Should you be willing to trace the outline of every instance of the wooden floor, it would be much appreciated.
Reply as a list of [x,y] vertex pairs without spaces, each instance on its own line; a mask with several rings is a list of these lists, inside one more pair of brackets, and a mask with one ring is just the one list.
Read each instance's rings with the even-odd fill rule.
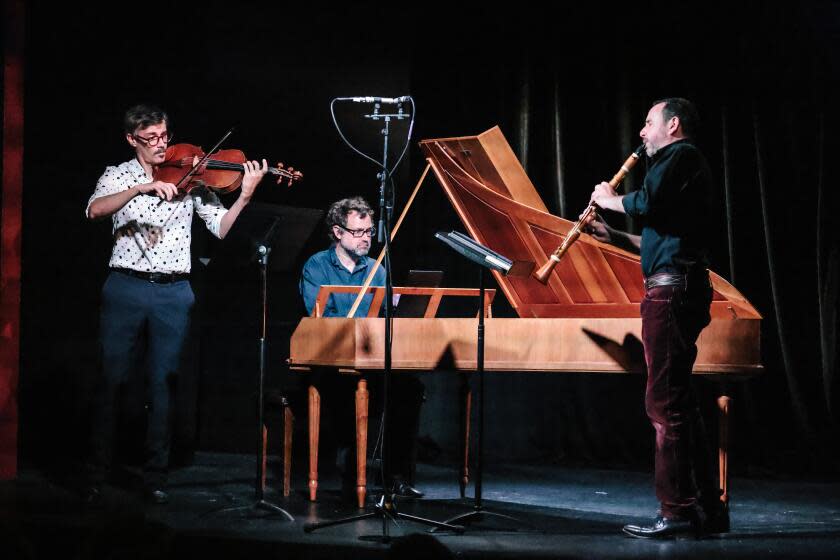
[[[467,527],[466,534],[428,533],[425,526],[412,522],[386,523],[390,542],[383,544],[383,521],[374,519],[304,532],[304,525],[364,513],[342,498],[338,475],[324,476],[317,504],[306,500],[304,473],[295,473],[293,494],[284,500],[275,489],[280,465],[272,463],[267,499],[287,510],[294,518],[293,522],[254,511],[254,459],[247,455],[198,454],[193,465],[176,470],[171,477],[171,503],[166,506],[145,506],[140,499],[130,473],[105,488],[103,502],[97,507],[83,507],[71,477],[64,479],[25,469],[17,481],[0,484],[0,556],[5,559],[170,558],[530,558],[840,558],[840,481],[803,481],[735,478],[732,483],[732,533],[702,540],[642,541],[624,537],[619,529],[624,523],[651,520],[656,510],[650,473],[531,465],[490,466],[484,478],[482,511],[504,514],[514,519],[489,516]],[[454,468],[419,464],[417,486],[427,493],[423,500],[397,503],[398,511],[439,521],[473,510],[474,500],[460,500]],[[221,511],[239,505],[241,510]],[[377,498],[374,485],[369,496]]]

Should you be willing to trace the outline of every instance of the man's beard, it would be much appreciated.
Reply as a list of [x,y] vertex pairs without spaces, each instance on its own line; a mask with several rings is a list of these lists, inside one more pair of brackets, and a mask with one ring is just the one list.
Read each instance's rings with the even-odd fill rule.
[[368,254],[370,249],[369,243],[367,246],[360,246],[353,249],[348,249],[348,253],[358,258],[364,257]]

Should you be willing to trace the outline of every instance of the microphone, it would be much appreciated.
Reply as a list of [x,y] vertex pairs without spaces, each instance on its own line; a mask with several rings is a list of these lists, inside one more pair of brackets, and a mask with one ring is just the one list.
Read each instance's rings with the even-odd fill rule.
[[403,96],[394,98],[380,97],[374,97],[369,96],[365,97],[360,97],[338,98],[339,100],[356,102],[357,103],[369,103],[392,104],[400,104],[408,101],[411,97],[407,96]]

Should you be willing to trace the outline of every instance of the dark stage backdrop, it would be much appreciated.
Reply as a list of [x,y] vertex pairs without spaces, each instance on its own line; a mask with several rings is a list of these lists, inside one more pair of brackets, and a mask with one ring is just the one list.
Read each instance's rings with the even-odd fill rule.
[[[700,141],[718,178],[717,206],[707,218],[713,269],[733,282],[762,312],[763,377],[727,386],[734,399],[733,473],[768,472],[812,476],[837,474],[838,394],[837,352],[838,249],[834,224],[840,205],[829,171],[836,153],[838,7],[825,1],[795,8],[758,8],[753,12],[650,5],[618,14],[593,2],[552,19],[523,3],[518,14],[433,4],[397,12],[363,6],[319,10],[240,4],[171,7],[138,14],[90,8],[30,10],[26,24],[26,104],[21,377],[21,456],[32,464],[62,468],[79,458],[86,433],[86,408],[98,366],[96,344],[99,293],[110,249],[110,225],[85,221],[84,206],[104,168],[131,157],[120,132],[121,115],[130,104],[150,100],[169,110],[176,139],[208,147],[232,125],[237,127],[227,146],[303,169],[306,181],[289,189],[264,182],[256,197],[263,202],[322,209],[338,198],[358,193],[377,201],[376,168],[346,148],[330,122],[329,100],[340,95],[413,95],[418,105],[414,140],[396,177],[399,210],[425,165],[414,141],[423,138],[475,134],[499,124],[552,212],[573,220],[584,207],[594,184],[610,177],[638,142],[638,131],[652,100],[666,96],[686,96],[698,103],[705,125]],[[643,376],[510,374],[488,378],[488,455],[493,459],[646,467],[651,462],[653,433],[643,415]],[[187,362],[178,383],[177,459],[185,462],[196,449],[253,452],[259,306],[256,267],[227,267],[218,256],[224,248],[198,225],[194,233],[194,286],[199,299]],[[410,268],[445,269],[445,286],[476,286],[474,271],[432,238],[437,230],[463,229],[434,179],[429,177],[394,245],[394,274],[398,285]],[[305,452],[303,377],[285,371],[289,336],[302,312],[295,282],[303,258],[325,245],[319,230],[302,251],[291,271],[271,271],[269,386],[290,394],[298,416],[296,456]],[[457,450],[457,378],[452,374],[425,375],[427,398],[421,425],[422,457],[450,463]],[[379,158],[379,125],[363,119],[361,105],[343,105],[337,115],[350,136]],[[135,380],[126,400],[126,431],[142,431],[143,383]],[[698,382],[709,423],[715,424],[713,401],[719,387]],[[405,141],[406,125],[394,125],[393,146]],[[500,300],[495,315],[514,313]],[[634,189],[642,175],[638,171],[625,185]]]

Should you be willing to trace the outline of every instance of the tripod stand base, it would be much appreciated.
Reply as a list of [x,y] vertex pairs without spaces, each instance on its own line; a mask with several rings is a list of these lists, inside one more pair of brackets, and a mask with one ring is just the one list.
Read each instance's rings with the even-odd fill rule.
[[[275,515],[280,515],[286,518],[287,521],[294,522],[294,517],[282,508],[263,499],[260,499],[253,504],[248,506],[238,506],[228,507],[206,513],[201,516],[213,514],[227,513],[232,511],[247,510],[251,510],[251,515],[248,517],[259,518],[271,517]],[[268,512],[268,515],[257,515],[258,510]]]
[[376,537],[361,537],[362,539],[385,543],[391,542],[388,530],[388,521],[396,523],[400,519],[431,526],[436,530],[448,530],[461,535],[464,531],[464,526],[454,525],[447,522],[441,522],[398,512],[394,500],[386,500],[384,496],[374,507],[374,511],[359,515],[336,520],[314,523],[308,523],[304,525],[304,532],[309,533],[322,528],[376,518],[382,519],[383,525],[383,535]]
[[[465,513],[446,520],[442,523],[449,524],[455,523],[464,526],[487,519],[502,519],[523,525],[528,525],[531,529],[535,528],[530,523],[521,520],[515,517],[478,508],[473,511]],[[508,531],[512,530],[515,531],[518,529],[505,527],[506,528],[487,529],[490,530]],[[438,528],[434,528],[430,532],[436,532]]]

